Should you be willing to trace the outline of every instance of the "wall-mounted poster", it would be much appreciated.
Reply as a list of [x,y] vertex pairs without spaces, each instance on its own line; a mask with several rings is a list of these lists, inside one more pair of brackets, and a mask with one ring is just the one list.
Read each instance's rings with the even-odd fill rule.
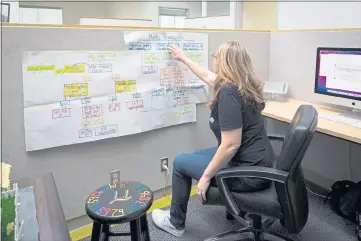
[[1,22],[9,22],[10,16],[10,4],[8,3],[1,3]]

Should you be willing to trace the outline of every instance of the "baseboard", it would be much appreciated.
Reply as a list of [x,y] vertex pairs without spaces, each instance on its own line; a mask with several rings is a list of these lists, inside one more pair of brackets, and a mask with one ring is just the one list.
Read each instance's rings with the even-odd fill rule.
[[304,167],[302,168],[304,175],[305,179],[312,182],[312,183],[316,184],[321,187],[322,187],[327,190],[328,189],[329,189],[334,182],[338,180],[333,180],[328,177],[324,176],[322,173],[314,172],[313,170],[306,168],[308,167]]
[[312,192],[317,194],[318,195],[323,196],[327,196],[327,194],[328,194],[330,190],[326,189],[326,188],[315,183],[309,180],[305,180],[306,187]]
[[[88,237],[91,236],[92,228],[92,223],[89,224],[84,226],[80,228],[74,230],[70,232],[71,237],[72,241],[77,241]],[[163,208],[169,206],[171,202],[171,195],[168,195],[168,196],[160,198],[154,201],[151,207],[148,211],[147,213],[149,213],[153,211],[154,209]],[[197,186],[193,186],[191,192],[191,196],[195,195],[197,191]]]

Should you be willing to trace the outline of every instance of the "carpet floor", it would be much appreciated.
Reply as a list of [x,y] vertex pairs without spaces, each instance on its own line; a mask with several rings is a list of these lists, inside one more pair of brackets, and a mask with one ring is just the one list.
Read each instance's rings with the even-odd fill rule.
[[[236,221],[228,221],[225,217],[225,208],[214,206],[203,206],[198,200],[196,196],[192,196],[189,202],[186,226],[186,231],[183,237],[179,238],[173,236],[157,228],[153,223],[149,214],[148,219],[151,241],[201,241],[207,238],[233,229],[243,227]],[[297,241],[357,241],[355,233],[355,226],[337,215],[330,209],[328,205],[323,204],[322,199],[309,194],[310,210],[308,222],[302,232],[296,235],[286,235]],[[111,229],[115,232],[129,232],[129,224],[122,224]],[[271,229],[286,234],[286,232],[278,221],[272,225]],[[130,240],[130,237],[111,237],[109,241],[123,241]],[[80,241],[91,241],[89,237]]]

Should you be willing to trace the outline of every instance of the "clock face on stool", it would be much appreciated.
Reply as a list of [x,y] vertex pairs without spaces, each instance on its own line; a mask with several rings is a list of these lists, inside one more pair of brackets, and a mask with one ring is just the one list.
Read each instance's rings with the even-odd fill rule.
[[116,185],[105,185],[99,188],[88,196],[87,205],[89,210],[94,213],[100,216],[109,217],[121,217],[138,211],[145,208],[152,199],[151,190],[146,186],[140,183],[134,182],[127,182],[123,181]]

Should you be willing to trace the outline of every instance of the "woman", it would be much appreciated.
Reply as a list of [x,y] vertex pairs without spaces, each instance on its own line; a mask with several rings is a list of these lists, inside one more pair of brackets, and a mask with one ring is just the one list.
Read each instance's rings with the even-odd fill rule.
[[[185,56],[181,50],[173,45],[168,48],[174,59],[182,62],[202,80],[213,88],[214,95],[210,103],[211,113],[209,123],[210,127],[218,141],[218,147],[203,150],[190,154],[181,154],[176,157],[173,165],[172,188],[172,198],[171,207],[169,211],[154,210],[152,216],[154,223],[162,229],[176,236],[182,236],[185,230],[185,224],[187,208],[191,187],[192,178],[198,180],[198,195],[202,200],[206,201],[206,193],[212,179],[219,170],[225,167],[232,167],[242,165],[271,167],[274,159],[274,154],[264,127],[264,122],[261,112],[265,105],[262,93],[262,82],[255,72],[250,57],[245,49],[238,42],[230,42],[222,45],[213,57],[213,65],[214,73],[200,66]],[[244,192],[262,189],[268,186],[269,182],[256,178],[233,178],[226,181],[232,191]]]

